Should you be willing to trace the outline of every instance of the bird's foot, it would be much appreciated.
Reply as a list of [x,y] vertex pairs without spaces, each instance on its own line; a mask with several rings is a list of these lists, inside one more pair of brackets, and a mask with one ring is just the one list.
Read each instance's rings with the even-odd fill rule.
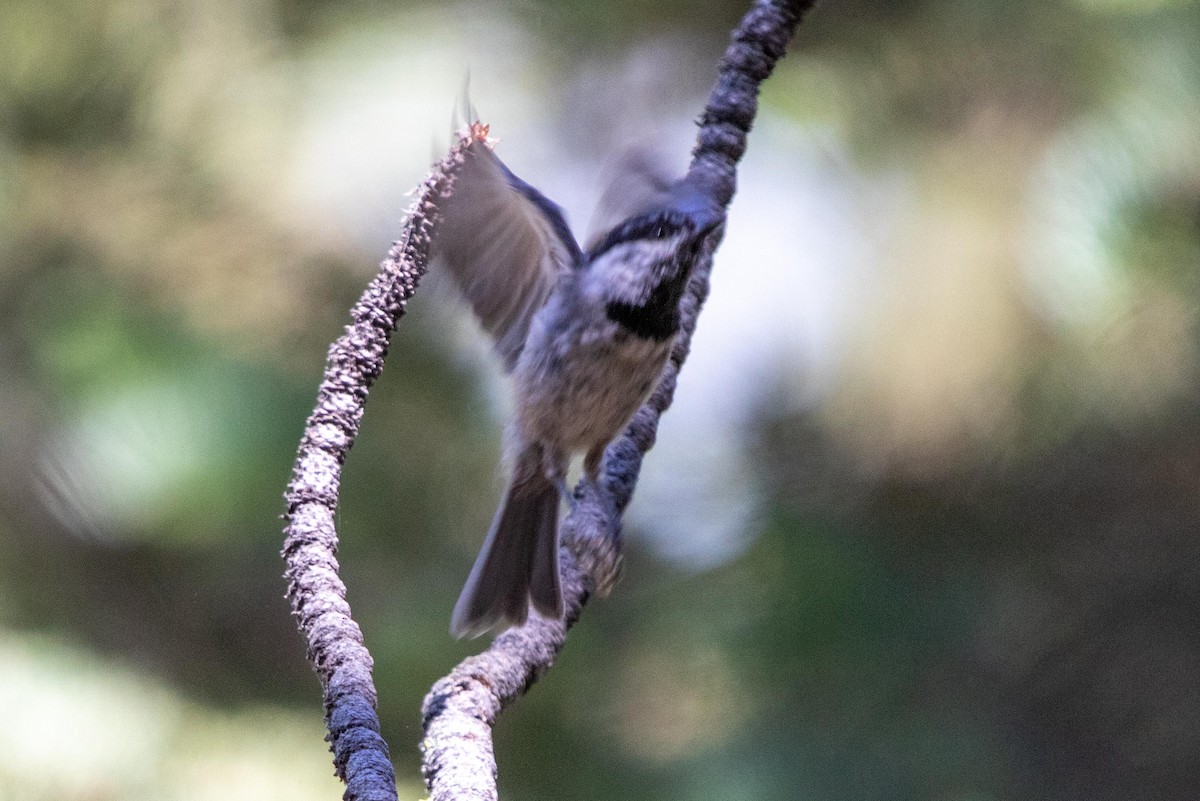
[[560,475],[555,478],[555,486],[568,507],[569,511],[574,511],[576,503],[576,499],[573,493],[566,484],[565,477]]

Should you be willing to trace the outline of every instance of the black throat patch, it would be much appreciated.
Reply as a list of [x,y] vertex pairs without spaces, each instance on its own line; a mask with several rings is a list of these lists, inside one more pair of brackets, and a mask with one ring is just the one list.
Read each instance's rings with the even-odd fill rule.
[[636,305],[619,301],[613,301],[606,304],[606,316],[639,337],[663,342],[673,336],[678,330],[680,323],[679,305],[687,275],[680,271],[656,286],[642,305]]

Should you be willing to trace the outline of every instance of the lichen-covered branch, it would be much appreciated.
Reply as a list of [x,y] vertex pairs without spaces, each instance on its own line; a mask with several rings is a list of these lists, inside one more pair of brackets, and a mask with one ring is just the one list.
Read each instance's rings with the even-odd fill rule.
[[420,187],[408,214],[401,236],[392,246],[377,275],[351,311],[352,322],[330,348],[315,407],[305,426],[292,477],[287,489],[283,555],[286,562],[287,596],[308,646],[308,658],[322,681],[327,724],[336,773],[346,784],[346,801],[396,801],[397,792],[387,747],[379,732],[371,659],[346,599],[346,588],[338,576],[337,535],[334,524],[342,466],[359,430],[368,392],[382,370],[391,335],[425,271],[439,200],[448,195],[470,137],[464,137],[432,171]]
[[[592,594],[607,594],[619,572],[621,514],[632,496],[643,457],[654,444],[660,415],[671,405],[679,371],[687,355],[699,312],[707,295],[712,256],[724,229],[720,226],[701,249],[682,303],[682,328],[656,391],[636,414],[624,434],[609,447],[599,485],[583,482],[576,490],[576,505],[563,524],[563,548],[560,556],[565,612],[563,621],[545,619],[533,614],[524,626],[501,633],[483,653],[463,661],[434,685],[423,704],[423,771],[432,801],[495,801],[497,794],[491,727],[504,707],[520,696],[550,668],[565,641],[567,632]],[[690,172],[724,209],[730,203],[736,189],[736,165],[745,151],[747,135],[756,114],[758,89],[783,54],[804,12],[813,5],[813,1],[759,0],[741,21],[723,58],[717,80],[702,117]]]

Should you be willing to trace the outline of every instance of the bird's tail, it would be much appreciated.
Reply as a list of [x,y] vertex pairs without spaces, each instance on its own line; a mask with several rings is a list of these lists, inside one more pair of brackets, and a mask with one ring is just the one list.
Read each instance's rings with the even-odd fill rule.
[[453,612],[450,631],[456,638],[477,636],[500,624],[519,625],[525,622],[530,602],[543,615],[561,618],[563,608],[558,562],[558,489],[545,475],[541,464],[540,449],[529,448],[515,464],[512,480]]

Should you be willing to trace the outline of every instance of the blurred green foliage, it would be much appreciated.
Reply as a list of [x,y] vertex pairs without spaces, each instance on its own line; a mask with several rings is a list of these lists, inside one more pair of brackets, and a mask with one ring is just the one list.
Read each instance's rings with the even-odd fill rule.
[[[740,430],[764,501],[745,553],[700,574],[664,560],[631,531],[625,578],[611,598],[592,604],[555,668],[497,726],[502,793],[525,799],[1187,799],[1195,791],[1200,674],[1196,340],[1200,230],[1200,4],[1183,0],[851,1],[820,5],[764,93],[764,127],[829,157],[841,187],[859,193],[869,256],[856,302],[828,389],[800,408],[763,390],[760,409]],[[294,188],[305,128],[337,116],[313,99],[392,39],[435,55],[465,39],[497,63],[488,32],[511,37],[526,58],[504,74],[538,88],[509,104],[588,142],[569,93],[629,72],[625,54],[650,46],[652,71],[714,62],[742,3],[516,3],[485,7],[371,3],[11,0],[0,7],[0,487],[0,700],[10,717],[0,750],[0,799],[331,798],[337,792],[321,740],[319,692],[282,598],[279,501],[325,353],[392,230],[367,197],[341,218]],[[497,405],[438,292],[424,290],[401,327],[345,474],[339,521],[343,577],[376,662],[381,717],[406,798],[418,798],[418,703],[432,682],[481,644],[450,641],[447,616],[499,492]],[[416,73],[398,79],[415,97],[445,77]],[[380,126],[368,136],[400,151],[400,131]],[[403,129],[439,127],[407,108]],[[781,159],[752,136],[750,158]],[[775,207],[781,230],[806,225]],[[333,182],[340,166],[306,167]],[[716,269],[738,275],[735,251]]]

